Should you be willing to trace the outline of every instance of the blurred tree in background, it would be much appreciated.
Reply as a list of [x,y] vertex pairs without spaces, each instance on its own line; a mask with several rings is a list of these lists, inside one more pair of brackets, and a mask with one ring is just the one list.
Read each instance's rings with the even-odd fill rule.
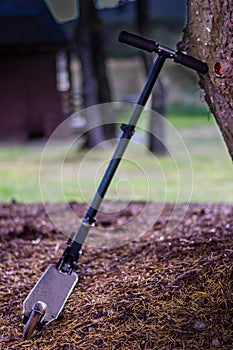
[[[79,17],[77,23],[75,34],[78,55],[80,59],[82,69],[83,81],[83,87],[82,91],[84,108],[87,108],[91,106],[96,106],[94,111],[89,110],[89,116],[86,115],[88,122],[88,128],[85,146],[90,148],[100,144],[106,139],[110,139],[115,137],[114,125],[110,118],[105,125],[101,115],[101,108],[100,104],[111,102],[111,94],[106,67],[106,58],[104,50],[104,42],[102,32],[102,26],[98,15],[98,11],[95,6],[93,0],[79,0]],[[110,111],[109,119],[113,111]]]
[[[151,152],[158,155],[162,155],[166,153],[165,138],[165,126],[162,118],[156,118],[153,112],[154,111],[158,112],[160,115],[164,116],[165,110],[165,99],[164,88],[161,79],[158,79],[154,88],[152,92],[152,98],[151,105],[152,113],[151,113],[149,129],[150,132],[148,136],[148,147]],[[148,0],[137,0],[137,14],[136,21],[139,34],[146,37],[150,37],[152,30],[152,25],[149,14],[149,5]],[[145,51],[142,51],[142,56],[144,61],[146,74],[148,75],[152,67],[154,61],[153,56]],[[154,135],[159,135],[159,138],[158,138]]]

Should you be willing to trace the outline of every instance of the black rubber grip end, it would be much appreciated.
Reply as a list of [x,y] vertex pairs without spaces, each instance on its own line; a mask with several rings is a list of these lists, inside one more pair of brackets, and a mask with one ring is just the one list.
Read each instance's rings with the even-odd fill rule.
[[125,31],[123,31],[118,35],[120,36],[118,38],[119,42],[127,44],[146,51],[151,52],[155,51],[156,47],[156,45],[155,41],[133,34],[129,33]]
[[189,68],[193,69],[202,74],[206,74],[208,71],[208,66],[206,63],[199,60],[191,56],[185,54],[180,51],[179,51],[175,53],[174,61],[177,63],[179,63]]
[[125,43],[125,35],[128,33],[125,31],[121,31],[118,38],[118,41],[122,43]]

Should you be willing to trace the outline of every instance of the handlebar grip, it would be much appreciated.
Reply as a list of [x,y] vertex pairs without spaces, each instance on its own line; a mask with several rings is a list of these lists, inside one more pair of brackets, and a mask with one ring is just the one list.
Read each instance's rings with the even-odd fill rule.
[[195,70],[200,73],[202,74],[206,74],[208,71],[208,65],[205,63],[191,56],[185,54],[180,51],[177,51],[175,54],[174,58],[174,62],[179,63],[185,66]]
[[176,52],[161,45],[152,40],[133,34],[129,33],[123,30],[119,35],[119,40],[121,43],[125,43],[140,49],[145,50],[151,53],[154,52],[165,55],[168,58],[174,59],[174,62],[179,63],[189,68],[193,69],[202,74],[206,74],[208,72],[208,68],[207,64],[191,56],[187,55],[180,51]]
[[119,35],[119,39],[118,37],[119,42],[128,44],[135,47],[141,49],[153,53],[156,47],[156,42],[140,36],[126,32],[127,31],[122,31]]

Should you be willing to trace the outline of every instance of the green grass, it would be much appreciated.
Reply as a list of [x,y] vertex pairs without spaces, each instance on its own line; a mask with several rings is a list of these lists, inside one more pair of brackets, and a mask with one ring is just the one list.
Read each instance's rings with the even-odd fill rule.
[[[226,202],[233,203],[232,180],[232,163],[213,118],[208,116],[207,112],[192,115],[188,118],[182,113],[174,113],[168,112],[168,121],[175,126],[176,130],[171,126],[167,128],[167,142],[170,153],[164,157],[156,157],[149,152],[144,145],[145,135],[141,130],[146,124],[146,118],[142,118],[137,131],[114,178],[105,199],[118,200],[134,200],[173,201],[186,202],[190,200],[201,202]],[[0,150],[0,161],[1,165],[0,180],[0,201],[9,203],[12,199],[26,203],[42,201],[40,186],[42,190],[43,199],[47,202],[68,201],[80,201],[89,203],[92,198],[107,165],[107,161],[111,158],[114,147],[105,151],[98,150],[82,151],[75,145],[67,152],[69,141],[57,142],[46,149],[40,170],[42,155],[45,145],[41,143],[24,145],[1,145]]]

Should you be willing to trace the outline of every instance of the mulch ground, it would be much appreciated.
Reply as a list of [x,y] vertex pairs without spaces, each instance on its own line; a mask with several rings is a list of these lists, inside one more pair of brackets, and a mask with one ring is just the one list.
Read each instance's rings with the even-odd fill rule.
[[[167,232],[166,228],[173,205],[168,203],[152,227],[146,234],[123,246],[109,249],[92,248],[89,244],[84,245],[83,254],[80,259],[78,269],[79,281],[58,320],[44,327],[41,332],[36,331],[30,340],[23,340],[21,317],[23,301],[35,283],[49,264],[57,262],[65,247],[66,238],[60,234],[50,221],[42,205],[38,204],[24,205],[14,203],[0,206],[1,273],[0,301],[0,315],[1,349],[89,349],[131,349],[186,349],[213,349],[232,350],[233,346],[233,223],[233,206],[222,204],[191,204],[184,218],[172,232]],[[128,217],[132,218],[143,203],[132,203],[117,214],[109,214],[107,221],[100,214],[99,223],[107,229]],[[85,211],[85,205],[73,203],[73,208],[82,216]]]

